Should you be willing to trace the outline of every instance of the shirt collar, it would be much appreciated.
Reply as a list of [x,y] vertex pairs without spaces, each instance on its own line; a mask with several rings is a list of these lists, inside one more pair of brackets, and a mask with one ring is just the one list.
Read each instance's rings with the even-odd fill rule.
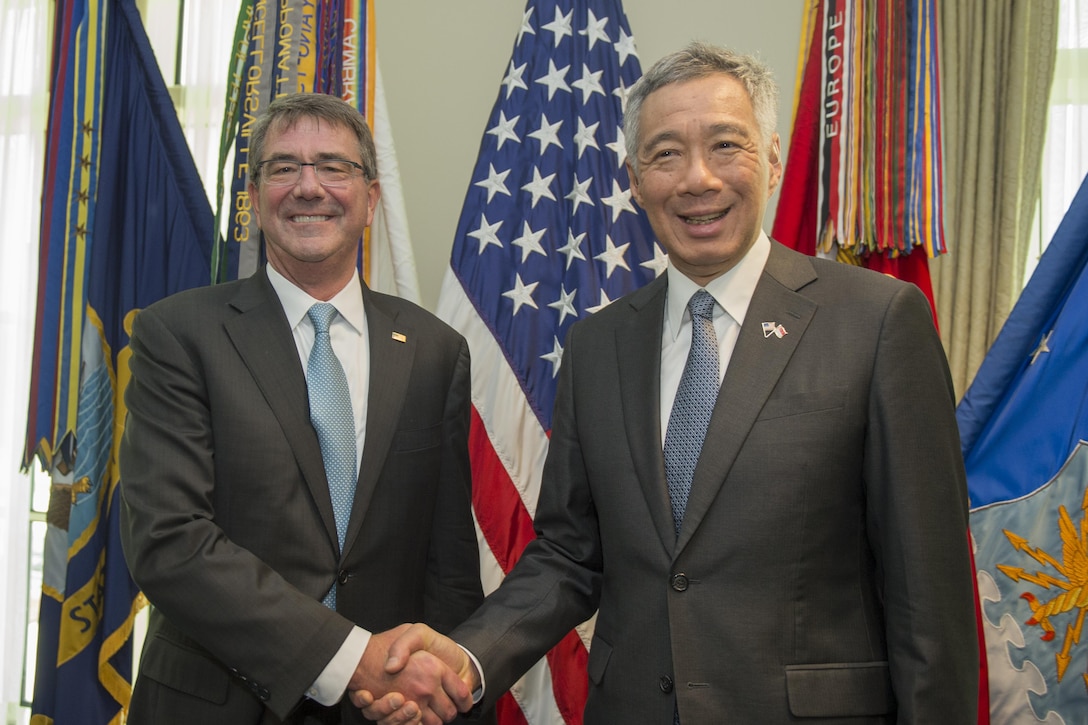
[[[770,240],[762,229],[756,241],[742,259],[730,270],[709,282],[704,288],[715,298],[717,305],[727,313],[738,326],[742,323],[770,252]],[[666,299],[666,315],[672,340],[678,335],[690,298],[701,287],[670,264],[665,271],[669,278]]]
[[[293,284],[269,264],[265,266],[268,278],[282,305],[290,327],[293,331],[307,314],[311,306],[319,301]],[[345,287],[328,301],[334,305],[341,316],[360,334],[365,330],[365,314],[358,271],[356,270]]]

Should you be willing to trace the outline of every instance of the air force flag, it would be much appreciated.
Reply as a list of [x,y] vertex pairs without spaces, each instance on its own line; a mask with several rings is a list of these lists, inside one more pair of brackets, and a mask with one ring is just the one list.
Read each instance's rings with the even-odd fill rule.
[[986,632],[991,718],[993,723],[1082,723],[1088,710],[1088,639],[1084,630],[1088,604],[1088,276],[1088,180],[1081,187],[1063,221],[956,412],[963,444],[972,508],[970,526],[976,545],[976,564]]

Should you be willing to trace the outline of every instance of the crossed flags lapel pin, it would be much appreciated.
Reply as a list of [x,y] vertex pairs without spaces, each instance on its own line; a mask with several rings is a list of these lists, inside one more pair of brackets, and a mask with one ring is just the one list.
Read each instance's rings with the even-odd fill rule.
[[772,321],[762,322],[762,328],[765,339],[773,335],[780,339],[784,337],[787,333],[786,329],[782,325]]

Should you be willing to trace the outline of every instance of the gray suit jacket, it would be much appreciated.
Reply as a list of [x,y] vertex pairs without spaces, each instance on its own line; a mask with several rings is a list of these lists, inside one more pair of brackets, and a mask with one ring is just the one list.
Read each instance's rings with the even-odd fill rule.
[[[310,422],[305,379],[286,316],[263,270],[243,281],[183,292],[138,313],[131,338],[131,380],[127,390],[128,420],[121,449],[122,540],[132,574],[153,606],[129,723],[276,723],[293,709],[343,641],[353,623],[377,632],[407,621],[425,621],[446,632],[470,614],[482,600],[467,451],[471,362],[464,338],[412,303],[362,288],[369,330],[370,372],[367,427],[360,474],[343,555],[338,552],[333,512],[318,440]],[[326,609],[319,600],[336,581],[338,612]],[[344,718],[363,720],[345,699]]]
[[[925,298],[916,287],[846,265],[808,258],[774,243],[721,387],[679,537],[674,534],[665,477],[659,416],[661,330],[667,281],[665,276],[572,327],[565,347],[534,539],[499,590],[453,636],[481,659],[490,703],[569,629],[599,609],[588,662],[587,724],[671,723],[675,706],[684,725],[711,723],[788,723],[804,717],[820,723],[973,723],[977,705],[978,651],[968,548],[965,482],[947,367]],[[762,321],[783,325],[786,336],[764,335]]]

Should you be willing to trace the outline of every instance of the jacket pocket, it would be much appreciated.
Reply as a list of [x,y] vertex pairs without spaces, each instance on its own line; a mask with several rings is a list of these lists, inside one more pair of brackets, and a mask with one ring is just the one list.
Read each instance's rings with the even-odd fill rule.
[[392,442],[392,450],[400,452],[408,452],[437,447],[442,444],[442,435],[443,427],[441,423],[430,427],[411,430],[400,430],[396,432]]
[[838,663],[803,665],[788,665],[785,671],[790,712],[797,717],[848,717],[885,715],[894,712],[896,705],[891,686],[888,662]]
[[202,652],[167,638],[159,634],[146,648],[140,663],[139,675],[147,677],[173,689],[218,704],[226,703],[231,676],[225,668]]
[[785,417],[840,409],[845,405],[848,389],[842,386],[795,393],[772,395],[760,412],[757,420],[761,421]]
[[612,647],[610,644],[599,637],[594,637],[592,641],[587,661],[587,673],[590,680],[594,684],[600,686],[603,679],[605,671],[612,653]]

